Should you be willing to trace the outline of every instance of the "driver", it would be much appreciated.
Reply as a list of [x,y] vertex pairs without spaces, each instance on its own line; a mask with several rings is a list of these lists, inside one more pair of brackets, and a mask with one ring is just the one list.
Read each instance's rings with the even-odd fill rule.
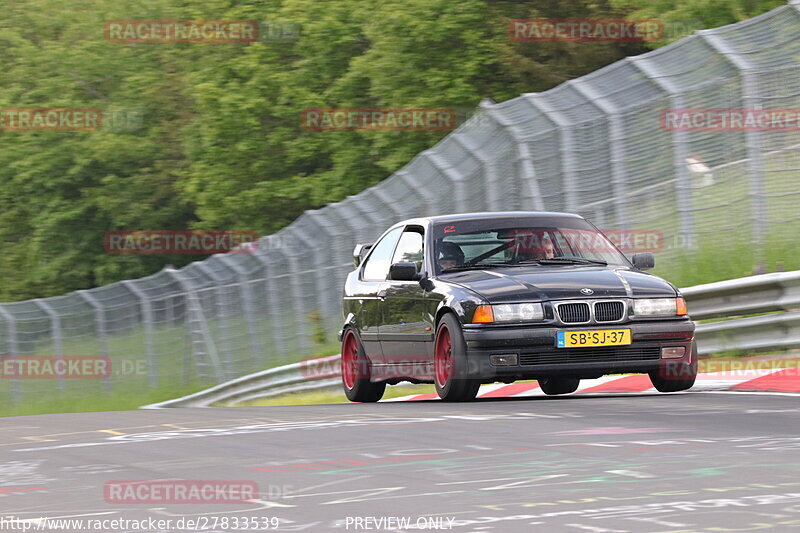
[[518,252],[517,261],[531,260],[550,259],[555,258],[555,247],[550,235],[544,234],[541,239],[541,241],[535,240]]
[[465,256],[460,246],[451,242],[443,241],[439,243],[437,260],[440,268],[443,270],[463,265]]
[[555,248],[553,243],[551,239],[546,236],[542,241],[542,248],[541,255],[540,259],[550,259],[554,258],[555,254]]

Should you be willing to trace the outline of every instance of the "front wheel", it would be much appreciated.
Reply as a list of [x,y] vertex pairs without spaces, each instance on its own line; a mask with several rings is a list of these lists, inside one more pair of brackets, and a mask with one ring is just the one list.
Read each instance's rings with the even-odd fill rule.
[[698,357],[696,345],[693,342],[690,362],[663,360],[659,370],[649,372],[650,379],[654,387],[660,392],[664,393],[681,391],[689,389],[694,385],[698,372]]
[[350,401],[357,402],[378,402],[384,394],[386,383],[382,382],[374,383],[370,381],[370,365],[359,338],[353,329],[347,329],[343,337],[341,357],[342,379],[345,394]]
[[466,352],[466,345],[459,322],[453,314],[448,313],[442,317],[438,327],[435,340],[434,363],[435,384],[437,393],[442,400],[449,401],[470,401],[476,398],[480,385],[480,380],[468,378],[468,372]]

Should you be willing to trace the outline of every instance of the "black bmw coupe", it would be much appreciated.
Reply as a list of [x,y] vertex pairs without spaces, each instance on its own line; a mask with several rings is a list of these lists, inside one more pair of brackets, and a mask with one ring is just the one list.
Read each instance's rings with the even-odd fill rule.
[[544,393],[553,395],[575,392],[581,380],[622,373],[647,373],[657,391],[672,392],[691,388],[697,373],[697,353],[693,326],[680,293],[671,283],[644,271],[655,266],[652,253],[634,253],[630,261],[594,226],[576,214],[539,212],[498,212],[451,215],[411,219],[393,225],[373,244],[359,244],[354,251],[355,270],[346,277],[343,300],[344,326],[340,333],[343,387],[350,401],[371,402],[380,400],[388,383],[434,383],[439,396],[446,401],[474,400],[482,383],[536,379]]

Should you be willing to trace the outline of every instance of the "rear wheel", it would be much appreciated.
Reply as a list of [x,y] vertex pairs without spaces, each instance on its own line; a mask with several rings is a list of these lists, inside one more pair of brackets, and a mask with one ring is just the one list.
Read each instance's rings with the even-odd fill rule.
[[538,380],[539,385],[543,392],[548,395],[559,395],[572,393],[576,391],[581,380],[577,378],[551,377],[549,378],[543,378]]
[[370,365],[359,338],[353,329],[347,329],[343,337],[341,357],[342,377],[343,386],[348,400],[355,402],[376,402],[382,398],[386,386],[385,382],[374,383],[370,381]]
[[696,344],[692,343],[691,360],[689,363],[667,360],[663,360],[660,369],[649,373],[650,379],[654,387],[660,392],[664,393],[681,391],[689,389],[694,385],[698,371],[698,357]]
[[469,401],[475,399],[480,386],[480,380],[468,378],[468,372],[466,352],[466,345],[460,325],[456,317],[449,313],[442,317],[438,327],[435,340],[434,363],[435,384],[437,393],[442,400],[449,401]]

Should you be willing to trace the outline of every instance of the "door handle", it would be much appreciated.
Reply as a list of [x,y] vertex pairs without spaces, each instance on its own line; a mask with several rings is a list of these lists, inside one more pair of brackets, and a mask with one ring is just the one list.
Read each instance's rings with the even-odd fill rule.
[[386,289],[382,289],[377,293],[377,297],[382,300],[385,299],[387,292],[387,290]]

